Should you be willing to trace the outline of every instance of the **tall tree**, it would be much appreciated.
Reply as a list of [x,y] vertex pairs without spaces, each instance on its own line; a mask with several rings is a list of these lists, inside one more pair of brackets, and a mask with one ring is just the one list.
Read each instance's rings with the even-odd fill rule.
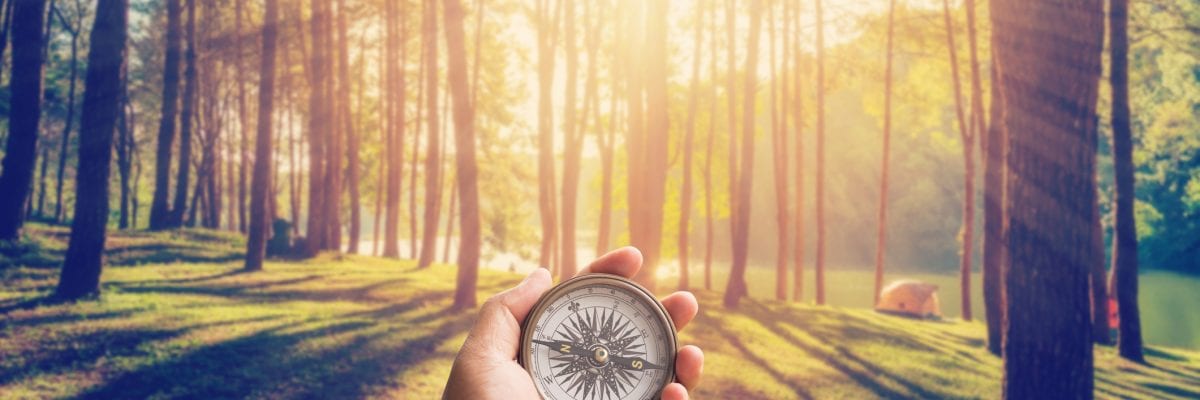
[[643,257],[643,266],[633,278],[653,292],[656,287],[655,277],[660,258],[668,160],[669,124],[667,81],[667,49],[668,0],[657,0],[646,4],[644,53],[645,75],[643,83],[645,94],[645,126],[629,134],[631,139],[627,145],[629,161],[628,224],[631,244],[641,250]]
[[75,299],[98,293],[105,238],[105,231],[109,215],[109,185],[113,140],[122,92],[121,73],[125,55],[128,3],[124,0],[99,0],[90,39],[82,114],[78,163],[76,182],[77,198],[68,246],[56,293],[59,298]]
[[825,269],[826,237],[825,212],[825,156],[824,152],[825,142],[825,92],[826,86],[824,70],[824,16],[822,8],[823,0],[815,0],[816,36],[816,58],[817,62],[816,91],[817,112],[816,121],[817,126],[816,139],[816,183],[815,187],[816,205],[816,219],[817,227],[815,276],[816,292],[816,303],[820,305],[825,304],[825,282],[824,277]]
[[[743,111],[742,132],[740,176],[738,182],[738,191],[734,194],[737,198],[734,209],[736,225],[733,234],[733,261],[723,303],[728,308],[737,307],[741,298],[748,294],[745,278],[749,251],[750,199],[752,187],[754,154],[755,112],[755,101],[756,73],[746,73],[744,79],[744,88],[746,92]],[[745,71],[757,71],[757,65],[759,34],[762,17],[762,0],[752,0],[750,7],[750,24]]]
[[1009,264],[1006,271],[1007,317],[1005,332],[1003,397],[1010,399],[1041,398],[1091,398],[1093,391],[1093,354],[1089,316],[1088,275],[1092,239],[1091,214],[1096,198],[1087,173],[1096,159],[1087,145],[1089,121],[1095,120],[1104,24],[1101,0],[1075,0],[1059,2],[993,2],[991,16],[996,38],[995,57],[1002,103],[1001,123],[1007,131],[1009,144],[1007,189],[1005,205]]
[[[998,76],[994,62],[991,69],[993,88],[990,93],[991,99],[989,110],[992,122],[986,132],[986,138],[982,140],[984,163],[984,233],[982,255],[983,290],[988,337],[988,348],[991,353],[1000,356],[1003,340],[1004,302],[1003,275],[1006,261],[1004,231],[1003,223],[1006,219],[1003,208],[1006,177],[1005,159],[1007,150],[1007,133],[1000,125],[1001,117],[1000,110],[1001,102]],[[992,43],[998,41],[993,30]]]
[[[246,213],[247,183],[249,170],[250,156],[249,138],[250,134],[249,113],[247,108],[245,68],[243,56],[243,28],[244,0],[234,0],[235,6],[235,20],[234,45],[235,49],[234,58],[234,71],[237,88],[236,104],[238,116],[238,127],[240,143],[237,152],[238,156],[236,202],[236,209],[235,218],[238,231],[247,233]],[[299,221],[293,221],[297,226]]]
[[249,233],[247,239],[247,248],[244,269],[248,271],[261,270],[265,251],[265,246],[269,228],[268,199],[268,190],[272,186],[271,163],[272,135],[272,117],[274,104],[275,58],[278,24],[278,0],[266,0],[262,33],[262,46],[260,72],[259,100],[253,174],[252,178],[249,223]]
[[118,137],[114,146],[116,150],[119,179],[119,213],[118,228],[124,230],[132,227],[131,222],[132,204],[136,196],[132,189],[132,174],[133,160],[136,156],[137,149],[134,129],[136,125],[134,108],[129,96],[127,67],[122,69],[121,78],[121,89],[117,128]]
[[454,115],[457,182],[461,200],[460,221],[461,238],[459,246],[457,282],[453,306],[459,310],[476,306],[476,286],[481,243],[480,220],[478,203],[477,168],[475,157],[475,110],[468,95],[463,23],[464,13],[459,0],[443,0],[443,9],[448,58],[448,74],[453,105],[452,111]]
[[305,249],[307,254],[314,254],[328,248],[327,239],[326,175],[328,167],[326,163],[328,142],[329,115],[327,108],[329,99],[324,91],[328,77],[326,52],[330,48],[324,44],[324,20],[326,16],[326,1],[312,0],[313,15],[310,19],[310,32],[312,39],[312,49],[308,67],[310,92],[309,97],[309,205]]
[[943,13],[946,29],[946,35],[953,86],[953,96],[962,147],[964,163],[964,172],[963,179],[964,187],[962,227],[960,233],[961,244],[960,259],[960,282],[962,319],[969,322],[972,318],[970,292],[970,276],[971,272],[974,226],[975,195],[974,182],[975,175],[974,168],[974,138],[973,127],[968,125],[961,99],[960,78],[954,28],[950,12],[949,0],[943,0]]
[[[405,74],[400,67],[407,59],[407,18],[401,18],[400,24],[395,23],[396,16],[395,1],[388,0],[385,4],[385,14],[388,24],[385,53],[386,79],[389,89],[385,94],[386,142],[388,157],[386,161],[387,167],[386,175],[387,207],[384,236],[383,257],[399,257],[399,239],[398,235],[400,206],[400,192],[402,184],[402,169],[404,162],[405,109],[406,91]],[[405,10],[407,2],[401,2],[401,11]],[[398,63],[395,55],[399,49],[400,55]]]
[[188,46],[184,56],[185,63],[183,89],[180,113],[180,126],[179,161],[176,170],[177,175],[176,179],[175,196],[169,222],[170,227],[178,227],[182,226],[184,214],[187,209],[188,189],[190,176],[191,158],[192,132],[196,114],[196,92],[197,72],[196,63],[197,59],[196,50],[196,0],[186,0],[188,15],[185,31],[185,39]]
[[73,20],[69,21],[62,12],[60,7],[53,7],[51,11],[57,16],[62,26],[71,38],[68,86],[68,93],[66,103],[67,111],[61,138],[56,179],[56,192],[54,221],[61,222],[65,217],[63,210],[63,186],[66,162],[69,157],[69,146],[72,128],[75,116],[76,90],[78,63],[78,52],[79,38],[82,33],[82,28],[85,11],[82,1],[75,0]]
[[776,42],[779,35],[775,27],[775,5],[768,5],[768,56],[770,83],[769,88],[769,106],[771,123],[770,130],[775,194],[776,198],[776,224],[777,230],[775,295],[777,300],[783,301],[787,299],[788,247],[790,243],[788,237],[790,221],[788,215],[787,143],[784,131],[786,127],[786,116],[780,112],[786,93],[782,93],[786,87],[786,77],[780,76],[776,58]]
[[[804,206],[804,136],[802,83],[804,79],[802,72],[802,54],[800,50],[801,36],[799,22],[797,22],[793,41],[796,47],[794,52],[795,62],[794,98],[795,104],[791,107],[796,134],[794,156],[796,160],[795,186],[796,190],[795,236],[794,254],[795,270],[793,276],[793,301],[799,301],[803,298],[804,280],[804,255],[805,247]],[[800,21],[801,13],[801,8],[797,2],[795,9],[794,21]]]
[[[539,195],[538,200],[542,234],[539,261],[539,266],[551,269],[554,249],[554,240],[557,235],[557,220],[555,206],[556,202],[554,190],[555,173],[553,152],[554,148],[552,97],[552,89],[554,69],[557,20],[551,13],[550,0],[536,0],[537,28],[538,114],[538,169]],[[560,9],[562,1],[555,1],[556,9]]]
[[[578,78],[578,45],[574,1],[565,1],[563,5],[564,51],[566,75],[564,80],[563,119],[564,150],[561,195],[562,214],[561,219],[562,230],[560,244],[562,264],[558,266],[561,275],[564,279],[573,276],[576,268],[576,224],[577,190],[580,172],[580,162],[582,147],[582,130],[579,125],[577,98]],[[585,14],[583,24],[589,23]]]
[[17,1],[12,13],[12,74],[9,81],[10,103],[9,125],[2,171],[0,175],[0,192],[6,193],[0,199],[0,241],[14,241],[19,239],[24,220],[23,206],[30,192],[34,168],[41,108],[43,55],[42,50],[43,38],[42,33],[46,5],[43,0]]
[[[888,23],[886,45],[884,88],[884,103],[883,138],[881,164],[881,174],[876,239],[875,269],[874,302],[879,302],[884,276],[884,260],[886,248],[886,242],[889,177],[889,167],[891,132],[891,115],[893,52],[895,5],[895,0],[889,0]],[[969,2],[974,0],[965,0]]]
[[418,262],[418,268],[425,268],[432,264],[436,251],[439,212],[441,199],[441,192],[440,188],[441,172],[438,108],[438,94],[437,13],[435,0],[424,0],[422,38],[426,72],[425,81],[427,87],[425,109],[427,136],[424,171],[425,175],[425,197],[422,239]]
[[167,24],[163,74],[162,83],[163,87],[156,155],[155,174],[155,181],[150,214],[150,229],[157,230],[169,228],[170,212],[170,175],[173,143],[175,136],[179,89],[181,45],[181,32],[180,21],[181,13],[180,0],[166,0]]
[[678,242],[679,260],[680,264],[678,290],[687,290],[689,286],[689,237],[693,186],[692,172],[694,140],[696,127],[696,116],[698,104],[702,40],[702,32],[705,7],[701,5],[695,6],[697,14],[694,28],[692,60],[692,69],[688,100],[688,110],[683,147],[683,180],[681,190]]
[[350,212],[348,252],[354,254],[358,253],[361,230],[361,205],[359,189],[359,172],[360,168],[358,135],[355,131],[350,103],[352,83],[350,79],[348,58],[347,17],[348,12],[345,5],[345,0],[338,0],[337,34],[338,42],[339,94],[340,106],[338,112],[342,129],[346,140],[346,179],[350,200],[349,208]]
[[1132,134],[1128,88],[1128,0],[1111,0],[1109,20],[1110,30],[1110,83],[1112,91],[1111,117],[1113,158],[1115,187],[1114,192],[1114,244],[1112,250],[1112,276],[1119,317],[1118,336],[1118,350],[1121,357],[1137,362],[1144,362],[1142,337],[1138,301],[1138,247],[1135,214],[1135,187]]
[[712,176],[718,100],[717,93],[719,74],[717,67],[718,53],[718,25],[716,16],[717,8],[717,1],[710,1],[710,43],[709,66],[711,77],[708,94],[709,109],[708,130],[706,139],[704,173],[705,221],[704,286],[705,290],[712,290],[711,271],[713,255],[714,237],[713,185]]

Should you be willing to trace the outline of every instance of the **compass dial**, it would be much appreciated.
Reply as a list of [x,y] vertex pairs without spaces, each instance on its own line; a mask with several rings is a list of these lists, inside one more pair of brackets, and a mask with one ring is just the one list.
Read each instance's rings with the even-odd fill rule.
[[659,397],[663,388],[674,380],[674,362],[676,351],[676,334],[674,326],[662,305],[645,289],[624,278],[606,274],[586,274],[561,283],[539,299],[523,325],[520,361],[533,378],[536,387],[543,398],[559,400],[572,399],[604,400],[613,399],[654,399]]

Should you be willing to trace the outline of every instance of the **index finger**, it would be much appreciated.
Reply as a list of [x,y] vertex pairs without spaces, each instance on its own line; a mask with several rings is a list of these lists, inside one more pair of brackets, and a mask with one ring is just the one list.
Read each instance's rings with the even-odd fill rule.
[[612,251],[600,257],[593,261],[586,267],[579,271],[575,276],[591,273],[604,273],[616,275],[631,279],[641,267],[643,259],[639,250],[631,246],[627,246]]

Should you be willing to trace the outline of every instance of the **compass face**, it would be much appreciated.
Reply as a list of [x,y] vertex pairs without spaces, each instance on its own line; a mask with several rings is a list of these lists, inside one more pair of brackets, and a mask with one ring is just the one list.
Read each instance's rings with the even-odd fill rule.
[[533,378],[536,387],[543,398],[559,400],[572,399],[654,399],[659,397],[663,388],[674,380],[674,360],[676,352],[676,334],[673,324],[662,305],[647,291],[629,280],[609,274],[586,274],[562,283],[541,297],[524,323],[520,361]]

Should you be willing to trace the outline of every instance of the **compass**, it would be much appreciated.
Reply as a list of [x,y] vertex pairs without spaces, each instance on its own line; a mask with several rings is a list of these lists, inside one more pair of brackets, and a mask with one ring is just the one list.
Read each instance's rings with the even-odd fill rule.
[[585,274],[560,283],[541,297],[523,323],[519,361],[530,374],[540,395],[545,399],[563,400],[570,399],[604,400],[615,399],[657,399],[666,385],[674,381],[674,364],[677,348],[676,329],[662,304],[648,291],[630,280],[611,274]]

